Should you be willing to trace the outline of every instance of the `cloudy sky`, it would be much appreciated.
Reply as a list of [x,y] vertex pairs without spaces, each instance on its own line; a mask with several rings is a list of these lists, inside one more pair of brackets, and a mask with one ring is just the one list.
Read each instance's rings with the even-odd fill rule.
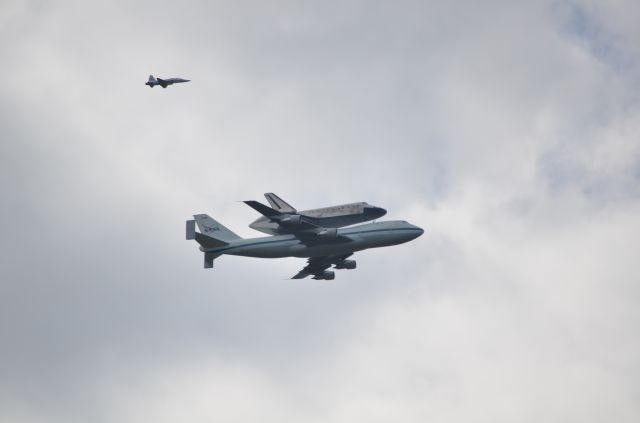
[[[0,4],[0,194],[0,421],[22,423],[61,422],[430,422],[637,422],[640,418],[640,270],[638,259],[640,224],[640,5],[636,0],[584,1],[323,1],[45,1],[3,0]],[[195,244],[184,240],[184,221],[195,213],[209,213],[244,237],[259,235],[246,226],[258,215],[237,200],[255,199],[272,190],[301,209],[363,200],[389,209],[388,219],[405,219],[426,229],[425,235],[406,245],[358,253],[358,271],[338,271],[335,282],[286,280],[304,265],[301,259],[262,260],[223,256],[212,270],[205,270]],[[189,78],[193,82],[164,89],[143,86],[149,74]]]

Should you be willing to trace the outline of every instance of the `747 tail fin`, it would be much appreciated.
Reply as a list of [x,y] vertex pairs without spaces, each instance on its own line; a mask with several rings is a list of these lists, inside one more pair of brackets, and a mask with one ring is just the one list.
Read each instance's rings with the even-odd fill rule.
[[[196,240],[202,246],[201,250],[205,252],[204,257],[204,268],[213,268],[213,260],[221,254],[215,252],[213,249],[225,246],[236,240],[243,239],[206,214],[199,215],[194,215],[194,220],[190,220],[186,221],[186,240]],[[195,231],[196,224],[200,232]]]
[[[186,239],[191,240],[195,239],[200,245],[206,248],[215,248],[227,245],[232,241],[242,239],[240,237],[206,214],[199,215],[194,215],[194,220],[188,220],[186,223]],[[200,232],[195,232],[195,227],[196,223]]]
[[202,234],[215,239],[227,242],[242,239],[239,236],[206,214],[201,214],[199,215],[194,215],[194,218],[199,230]]

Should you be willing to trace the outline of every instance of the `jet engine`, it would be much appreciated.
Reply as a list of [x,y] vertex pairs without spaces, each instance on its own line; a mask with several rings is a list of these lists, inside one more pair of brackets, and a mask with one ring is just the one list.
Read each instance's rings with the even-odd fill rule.
[[338,229],[336,228],[324,228],[318,232],[318,236],[327,237],[336,237],[338,233]]
[[335,266],[336,269],[346,269],[351,270],[356,268],[356,261],[354,260],[345,260],[340,263],[336,265]]
[[313,277],[313,279],[320,280],[334,280],[335,278],[335,272],[326,270],[321,273]]
[[300,225],[301,221],[301,215],[291,215],[285,218],[280,221],[281,224],[290,225]]

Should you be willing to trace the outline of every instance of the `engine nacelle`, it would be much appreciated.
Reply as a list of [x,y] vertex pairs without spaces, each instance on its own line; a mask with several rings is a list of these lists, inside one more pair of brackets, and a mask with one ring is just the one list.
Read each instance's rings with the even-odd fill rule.
[[291,215],[281,220],[280,223],[286,225],[300,225],[301,221],[301,215]]
[[325,237],[336,237],[338,234],[338,229],[336,228],[324,228],[318,232],[318,236]]
[[313,277],[313,279],[320,280],[331,280],[335,279],[335,272],[326,270],[324,272]]
[[346,269],[351,270],[356,268],[356,261],[354,260],[344,260],[344,261],[336,265],[335,266],[336,269]]

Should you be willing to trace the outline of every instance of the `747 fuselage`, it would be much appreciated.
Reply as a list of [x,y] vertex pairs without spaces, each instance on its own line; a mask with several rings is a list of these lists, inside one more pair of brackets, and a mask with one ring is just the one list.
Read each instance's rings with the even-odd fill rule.
[[[326,269],[356,269],[356,261],[347,259],[357,251],[400,244],[410,241],[422,235],[424,230],[405,221],[395,221],[377,222],[343,228],[327,227],[325,218],[313,218],[298,213],[291,207],[272,203],[278,210],[255,201],[244,202],[265,216],[266,222],[276,224],[277,235],[246,239],[240,237],[206,214],[194,215],[194,220],[187,220],[186,238],[198,242],[204,255],[204,268],[212,268],[215,259],[223,255],[231,255],[262,258],[272,258],[295,257],[308,258],[307,265],[292,278],[296,279],[311,276],[315,279],[331,280],[335,278],[335,273]],[[338,207],[330,212],[338,215],[330,218],[345,217],[344,211]],[[195,230],[197,224],[199,232]]]

